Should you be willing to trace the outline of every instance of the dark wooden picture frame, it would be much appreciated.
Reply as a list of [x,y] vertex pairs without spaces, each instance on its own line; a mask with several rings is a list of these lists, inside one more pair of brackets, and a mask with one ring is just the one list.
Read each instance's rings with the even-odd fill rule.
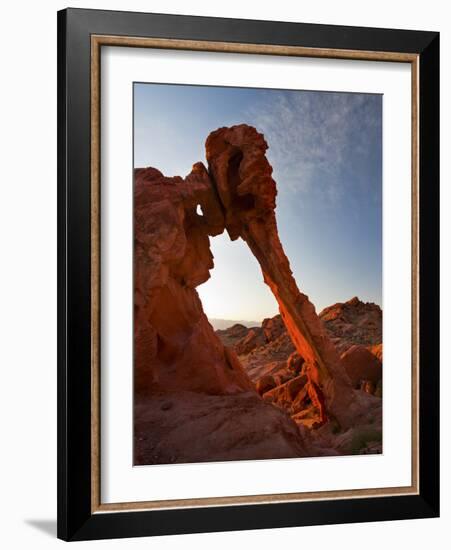
[[[67,540],[78,540],[203,532],[434,517],[439,514],[439,33],[432,32],[381,29],[77,9],[67,9],[58,13],[58,537]],[[413,351],[412,430],[413,450],[412,487],[383,490],[344,491],[301,498],[294,495],[270,495],[266,498],[235,497],[157,505],[125,503],[109,506],[100,504],[99,459],[99,296],[100,274],[99,250],[100,152],[99,116],[100,50],[103,45],[143,47],[406,62],[412,65],[412,271]]]

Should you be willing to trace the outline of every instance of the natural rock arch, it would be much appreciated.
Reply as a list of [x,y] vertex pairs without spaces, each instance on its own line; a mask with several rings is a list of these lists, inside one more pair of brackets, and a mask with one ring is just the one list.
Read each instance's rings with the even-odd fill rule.
[[[284,322],[297,351],[304,358],[310,396],[320,411],[320,425],[332,419],[342,428],[349,428],[355,420],[357,403],[353,389],[333,345],[328,338],[311,302],[298,289],[278,235],[275,213],[276,185],[272,177],[272,169],[265,155],[267,146],[263,136],[250,126],[240,125],[229,128],[221,128],[210,134],[206,141],[207,170],[202,163],[196,163],[188,176],[168,178],[153,168],[135,169],[135,388],[140,395],[157,391],[185,390],[215,395],[224,395],[255,391],[234,352],[223,345],[208,322],[195,287],[209,279],[213,261],[208,238],[226,230],[233,241],[241,236],[259,262],[264,280],[275,296]],[[203,215],[196,213],[199,204]]]

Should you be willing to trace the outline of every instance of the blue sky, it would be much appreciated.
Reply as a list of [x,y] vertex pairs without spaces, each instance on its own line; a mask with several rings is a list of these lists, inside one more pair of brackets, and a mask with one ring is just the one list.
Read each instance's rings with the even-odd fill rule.
[[[264,134],[269,147],[267,154],[278,189],[276,213],[280,237],[300,290],[310,297],[318,312],[326,306],[355,296],[381,305],[382,287],[382,95],[367,94],[149,84],[134,84],[134,167],[153,166],[168,176],[187,175],[196,161],[205,162],[205,140],[209,133],[219,127],[243,123],[251,124]],[[279,312],[275,300],[263,281],[257,262],[241,239],[232,243],[225,233],[210,240],[216,263],[209,280],[198,288],[207,316],[214,318],[260,321]]]

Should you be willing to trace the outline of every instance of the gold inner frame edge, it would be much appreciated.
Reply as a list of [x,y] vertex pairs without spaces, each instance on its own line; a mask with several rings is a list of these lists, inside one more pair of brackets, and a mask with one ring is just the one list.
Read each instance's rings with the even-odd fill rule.
[[[289,502],[304,502],[316,500],[334,500],[346,498],[384,497],[419,494],[419,303],[419,140],[419,55],[397,52],[386,52],[256,44],[102,35],[91,35],[91,168],[90,172],[91,178],[91,513],[102,513],[139,510],[154,510],[235,505],[244,505]],[[411,486],[274,494],[217,497],[110,503],[101,503],[100,446],[100,186],[100,83],[101,79],[100,52],[102,46],[108,46],[255,54],[338,59],[346,59],[409,63],[411,67],[411,197],[412,219],[411,225],[412,237],[411,264],[412,286],[411,298],[412,312],[412,455],[412,477]]]

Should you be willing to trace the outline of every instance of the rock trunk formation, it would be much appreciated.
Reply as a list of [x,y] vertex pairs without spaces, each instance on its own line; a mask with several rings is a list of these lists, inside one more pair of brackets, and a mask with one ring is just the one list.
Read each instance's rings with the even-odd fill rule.
[[221,128],[210,134],[206,142],[206,154],[211,177],[216,187],[224,212],[225,226],[232,240],[241,237],[248,245],[260,265],[265,283],[269,286],[277,300],[283,320],[298,352],[305,359],[305,370],[308,376],[308,389],[310,398],[320,411],[320,424],[329,420],[335,420],[343,428],[349,427],[355,418],[353,409],[354,395],[350,382],[342,366],[337,352],[327,336],[311,302],[298,289],[278,235],[275,213],[276,184],[272,178],[272,169],[265,155],[267,145],[262,135],[253,128],[245,125]]

